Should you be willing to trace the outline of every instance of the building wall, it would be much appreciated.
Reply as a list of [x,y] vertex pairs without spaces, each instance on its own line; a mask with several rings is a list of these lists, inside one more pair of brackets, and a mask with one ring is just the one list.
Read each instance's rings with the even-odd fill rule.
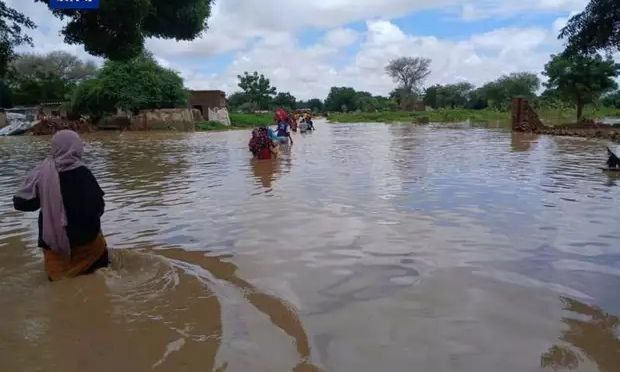
[[201,113],[204,118],[208,119],[208,109],[221,108],[226,107],[227,103],[226,96],[223,91],[215,90],[204,90],[202,91],[191,91],[190,94],[190,100],[189,100],[191,108],[198,109]]
[[130,130],[169,130],[192,131],[199,115],[197,110],[183,109],[159,109],[155,110],[144,110],[133,116],[131,120]]
[[0,128],[2,128],[6,126],[7,125],[6,116],[5,112],[4,111],[0,111]]

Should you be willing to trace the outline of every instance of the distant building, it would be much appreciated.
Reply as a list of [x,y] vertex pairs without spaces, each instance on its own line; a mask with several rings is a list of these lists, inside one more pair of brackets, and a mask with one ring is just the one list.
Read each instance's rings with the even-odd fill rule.
[[40,105],[40,113],[48,117],[58,117],[67,118],[67,112],[66,108],[69,104],[65,102],[60,101],[56,102],[42,102]]
[[190,91],[190,98],[189,100],[191,108],[197,109],[200,111],[204,118],[208,120],[208,110],[216,108],[222,108],[226,107],[227,103],[226,95],[223,91],[215,90],[198,90],[196,91]]

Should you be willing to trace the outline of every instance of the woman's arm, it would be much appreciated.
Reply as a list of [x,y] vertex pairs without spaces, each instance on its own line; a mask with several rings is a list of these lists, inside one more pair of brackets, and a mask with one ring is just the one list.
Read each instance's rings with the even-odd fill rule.
[[14,208],[19,211],[28,212],[32,212],[37,211],[40,207],[40,201],[38,197],[35,198],[30,200],[24,199],[20,197],[14,195],[13,200]]

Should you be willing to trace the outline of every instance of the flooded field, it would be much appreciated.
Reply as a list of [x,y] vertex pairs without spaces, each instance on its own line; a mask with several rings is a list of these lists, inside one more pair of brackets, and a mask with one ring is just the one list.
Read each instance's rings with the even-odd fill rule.
[[0,138],[0,371],[363,371],[533,371],[546,370],[617,371],[620,365],[618,318],[620,307],[620,178],[599,171],[605,160],[605,142],[582,139],[517,135],[503,129],[369,124],[335,125],[319,124],[317,133],[295,136],[295,146],[279,160],[254,162],[247,149],[249,132],[201,133],[100,133],[87,135],[87,161],[107,195],[103,229],[112,251],[113,266],[92,276],[52,284],[47,282],[36,241],[36,215],[12,210],[11,196],[26,172],[45,156],[49,139],[30,137]]

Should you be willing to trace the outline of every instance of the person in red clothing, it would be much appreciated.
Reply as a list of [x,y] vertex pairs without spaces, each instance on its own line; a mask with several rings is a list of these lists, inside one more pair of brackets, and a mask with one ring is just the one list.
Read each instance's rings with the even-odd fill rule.
[[264,127],[254,129],[252,133],[252,137],[249,143],[249,149],[253,154],[256,159],[263,160],[270,159],[274,158],[277,154],[277,146],[271,139],[268,130]]

